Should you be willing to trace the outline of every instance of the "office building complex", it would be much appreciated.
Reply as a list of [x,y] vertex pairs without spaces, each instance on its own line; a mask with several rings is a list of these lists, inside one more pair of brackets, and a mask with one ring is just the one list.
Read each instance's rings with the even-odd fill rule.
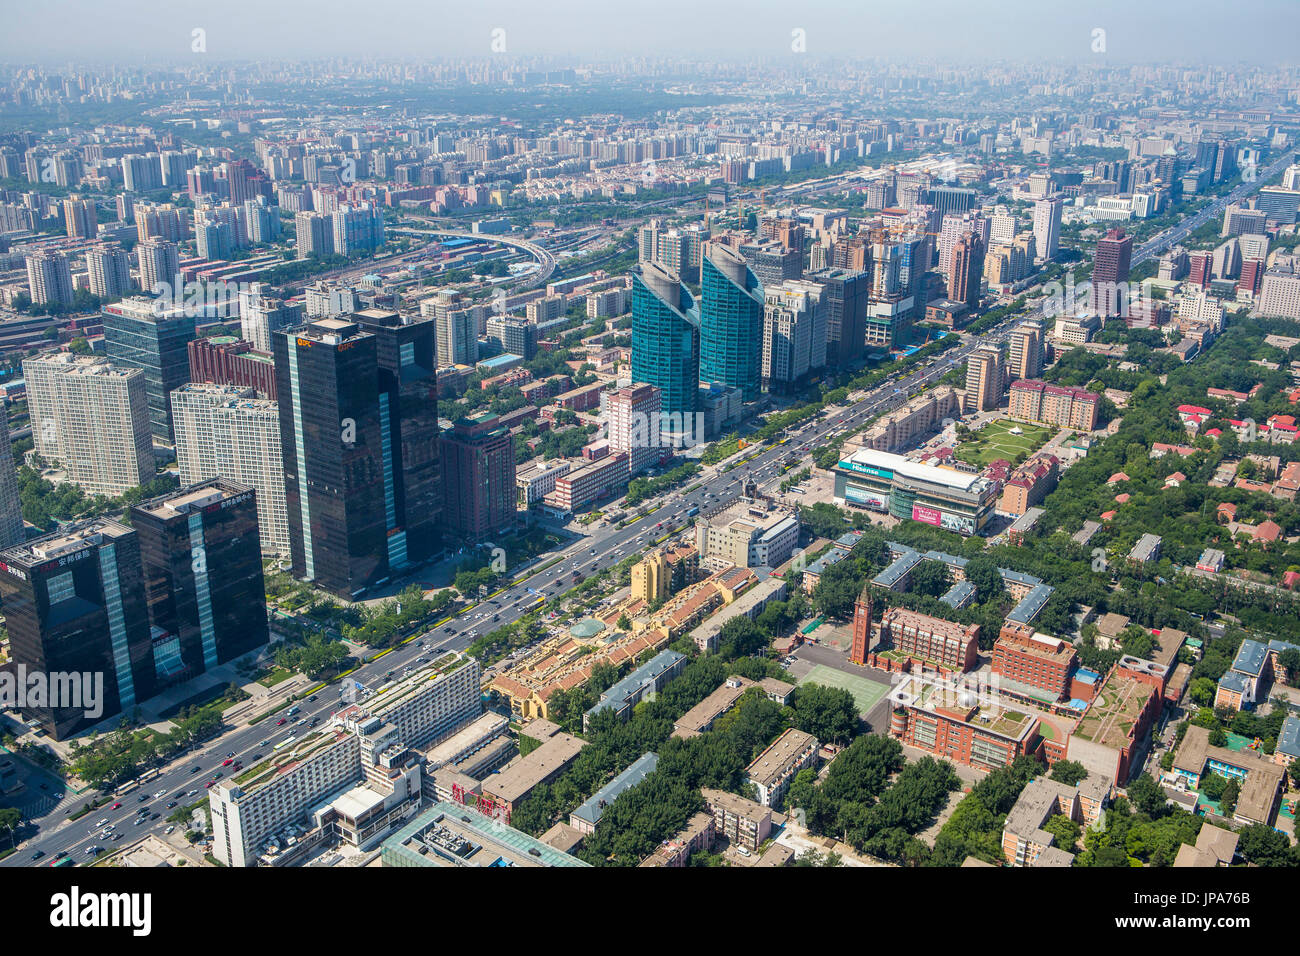
[[302,860],[307,854],[334,841],[368,850],[378,844],[391,829],[419,808],[423,791],[421,767],[415,749],[447,738],[482,713],[478,663],[453,652],[367,698],[336,713],[327,725],[296,738],[291,734],[277,746],[275,754],[212,788],[209,804],[213,830],[213,855],[227,866],[286,866]]
[[695,526],[695,545],[701,562],[717,569],[732,565],[739,567],[777,567],[789,559],[798,541],[800,524],[797,515],[764,499],[742,497],[732,505],[707,519],[698,519]]
[[191,382],[230,385],[255,389],[260,397],[274,400],[277,396],[273,354],[254,350],[249,342],[229,336],[215,336],[192,340],[187,347]]
[[116,368],[101,358],[78,357],[66,352],[24,361],[23,366],[35,452],[43,458],[60,464],[70,480],[89,494],[114,496],[153,479],[155,472],[145,380],[142,370]]
[[5,420],[0,422],[0,549],[12,547],[23,542],[25,537],[21,502],[19,498],[16,472],[10,438],[7,416]]
[[217,384],[186,384],[172,393],[177,462],[181,485],[187,486],[218,478],[255,488],[260,546],[269,553],[290,554],[291,548],[285,497],[279,410],[276,402],[260,399],[252,388]]
[[65,698],[24,709],[24,716],[37,722],[53,738],[61,741],[118,714],[130,715],[138,703],[152,695],[155,688],[155,663],[142,579],[141,555],[135,530],[110,519],[96,519],[72,525],[0,553],[0,597],[3,601],[13,663],[64,681]]
[[193,677],[266,644],[269,639],[255,491],[251,487],[217,477],[135,505],[129,514],[139,542],[149,620],[154,632],[154,645],[173,645],[156,654],[158,680],[178,681]]
[[830,268],[811,273],[808,278],[822,286],[822,298],[826,311],[826,365],[843,369],[860,360],[864,353],[868,317],[870,310],[870,294],[871,278],[869,272]]

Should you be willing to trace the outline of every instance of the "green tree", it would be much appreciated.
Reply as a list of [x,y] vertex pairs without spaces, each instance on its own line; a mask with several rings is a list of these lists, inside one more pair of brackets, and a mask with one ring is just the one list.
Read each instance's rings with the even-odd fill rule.
[[858,733],[859,717],[856,702],[852,694],[847,690],[822,686],[814,683],[807,683],[799,686],[793,703],[795,714],[795,727],[807,733],[811,733],[822,742],[847,743]]
[[1076,761],[1062,760],[1053,764],[1050,774],[1050,779],[1063,783],[1069,786],[1076,786],[1087,777],[1088,772],[1084,765]]

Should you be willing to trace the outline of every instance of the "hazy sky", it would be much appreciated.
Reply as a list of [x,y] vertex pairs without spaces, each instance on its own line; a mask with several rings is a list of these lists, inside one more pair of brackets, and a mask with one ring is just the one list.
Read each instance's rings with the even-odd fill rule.
[[[221,59],[313,58],[322,56],[399,57],[487,56],[495,28],[503,29],[507,55],[552,54],[601,59],[629,55],[735,58],[790,56],[792,30],[804,29],[808,54],[946,58],[1157,61],[1274,63],[1292,61],[1300,26],[1300,0],[1260,0],[1234,5],[1215,0],[984,0],[529,0],[202,0],[34,0],[24,3],[0,1],[0,61],[8,63],[191,58],[191,30],[205,29],[208,56]],[[1093,30],[1105,29],[1105,54],[1093,52]]]

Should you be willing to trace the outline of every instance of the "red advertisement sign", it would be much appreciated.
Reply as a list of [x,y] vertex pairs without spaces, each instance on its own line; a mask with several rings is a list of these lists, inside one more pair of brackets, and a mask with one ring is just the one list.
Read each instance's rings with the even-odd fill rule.
[[936,526],[940,526],[941,512],[934,509],[919,505],[914,505],[912,515],[912,519]]

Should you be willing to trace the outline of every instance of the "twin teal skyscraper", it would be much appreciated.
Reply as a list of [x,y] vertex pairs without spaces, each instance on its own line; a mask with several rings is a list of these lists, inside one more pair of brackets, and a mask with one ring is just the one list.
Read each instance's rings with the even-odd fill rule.
[[710,246],[708,254],[703,256],[701,274],[702,288],[700,378],[705,382],[716,382],[740,390],[744,402],[756,401],[760,395],[760,373],[764,315],[764,298],[761,284],[742,256],[727,246]]
[[737,388],[747,403],[760,397],[760,370],[763,327],[763,296],[761,284],[742,256],[725,246],[712,246],[702,259],[701,298],[699,304],[676,274],[651,261],[643,265],[641,274],[633,277],[633,334],[632,381],[654,385],[661,390],[663,413],[695,413],[701,381]]

